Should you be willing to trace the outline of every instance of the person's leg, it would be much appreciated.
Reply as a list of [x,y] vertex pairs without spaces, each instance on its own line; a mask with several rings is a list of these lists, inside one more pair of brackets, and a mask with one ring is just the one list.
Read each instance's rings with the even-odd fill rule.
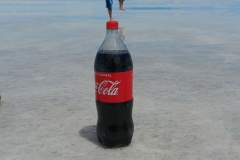
[[125,11],[125,9],[123,7],[123,1],[125,0],[119,0],[119,10],[121,10]]
[[112,14],[112,10],[108,9],[108,10],[110,21],[113,20]]
[[106,0],[106,7],[108,10],[108,12],[110,20],[113,20],[112,13],[112,7],[113,1],[111,0]]

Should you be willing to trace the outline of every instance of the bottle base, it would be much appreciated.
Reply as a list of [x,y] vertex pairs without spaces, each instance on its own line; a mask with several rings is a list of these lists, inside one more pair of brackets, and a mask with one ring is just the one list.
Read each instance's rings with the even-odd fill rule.
[[131,140],[119,141],[105,141],[104,143],[102,139],[101,141],[101,139],[98,135],[98,140],[102,145],[107,147],[110,148],[114,148],[125,147],[131,144]]

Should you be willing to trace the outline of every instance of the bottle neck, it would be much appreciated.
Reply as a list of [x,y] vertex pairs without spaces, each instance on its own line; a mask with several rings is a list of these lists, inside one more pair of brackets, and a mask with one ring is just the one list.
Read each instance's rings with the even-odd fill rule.
[[118,29],[107,29],[106,32],[108,34],[118,34]]

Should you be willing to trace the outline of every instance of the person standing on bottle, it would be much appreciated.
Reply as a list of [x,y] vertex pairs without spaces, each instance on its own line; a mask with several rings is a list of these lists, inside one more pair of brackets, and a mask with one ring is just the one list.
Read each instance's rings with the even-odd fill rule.
[[[112,13],[112,7],[113,1],[111,0],[106,0],[106,8],[108,9],[108,13],[109,15],[110,21],[113,20]],[[119,0],[119,10],[121,10],[125,11],[125,9],[123,7],[123,1],[125,0]]]

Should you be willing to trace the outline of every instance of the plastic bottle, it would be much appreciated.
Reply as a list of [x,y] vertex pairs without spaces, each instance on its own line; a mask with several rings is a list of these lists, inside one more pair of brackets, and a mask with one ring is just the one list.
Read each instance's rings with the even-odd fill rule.
[[97,134],[99,142],[108,147],[128,146],[131,142],[134,130],[134,126],[132,117],[133,101],[133,65],[131,56],[127,48],[124,43],[121,39],[118,33],[118,21],[108,21],[106,24],[107,29],[107,33],[105,38],[97,53],[95,60],[94,68],[95,72],[95,82],[96,104],[98,116],[97,127]]

